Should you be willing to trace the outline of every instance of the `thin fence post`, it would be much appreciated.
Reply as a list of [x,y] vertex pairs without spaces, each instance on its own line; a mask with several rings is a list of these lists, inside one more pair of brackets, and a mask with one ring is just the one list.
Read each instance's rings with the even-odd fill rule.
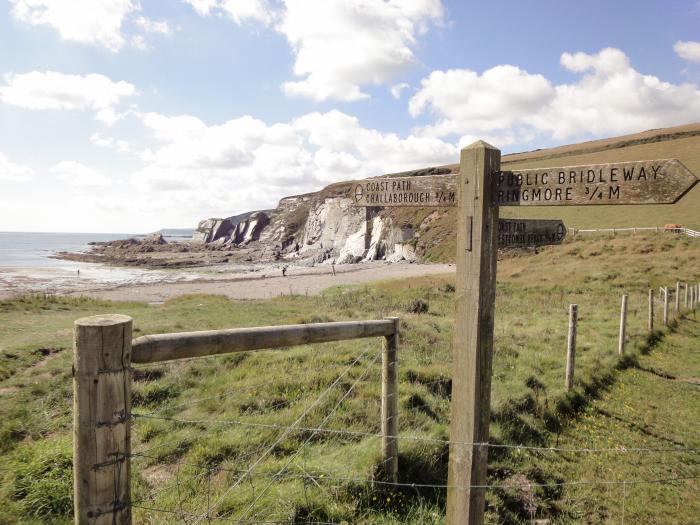
[[694,307],[694,297],[695,289],[693,284],[689,288],[689,308],[691,311]]
[[624,355],[626,339],[626,323],[627,313],[628,297],[627,293],[622,295],[621,308],[620,319],[619,336],[618,353],[620,356]]
[[678,314],[680,310],[680,282],[677,281],[676,285],[675,306],[675,310],[676,314]]
[[650,288],[648,291],[648,330],[650,334],[654,332],[654,302],[653,289]]
[[394,334],[384,337],[382,352],[382,396],[381,413],[382,419],[381,423],[382,429],[382,457],[387,477],[391,482],[397,482],[398,478],[398,371],[397,355],[399,334],[399,317],[388,317],[384,319],[394,321]]
[[669,299],[668,287],[664,287],[663,290],[663,322],[666,327],[668,324],[668,317],[669,303],[668,299]]
[[74,396],[74,521],[76,525],[131,525],[130,478],[130,402],[132,318],[122,315],[100,315],[76,320],[74,324],[73,388]]
[[575,355],[577,323],[577,304],[571,304],[569,308],[569,319],[567,345],[567,356],[566,367],[565,386],[568,391],[572,390],[574,381]]
[[684,284],[684,308],[687,309],[688,307],[688,284],[686,281]]

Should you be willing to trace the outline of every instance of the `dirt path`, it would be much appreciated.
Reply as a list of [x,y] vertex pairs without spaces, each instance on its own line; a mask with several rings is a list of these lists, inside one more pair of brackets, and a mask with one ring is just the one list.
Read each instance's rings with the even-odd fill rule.
[[455,265],[443,264],[409,264],[399,263],[393,264],[373,263],[371,264],[336,267],[336,275],[332,275],[329,268],[306,269],[290,268],[286,277],[265,275],[257,275],[237,277],[231,279],[219,278],[209,280],[205,279],[187,282],[143,284],[138,285],[120,286],[84,291],[69,292],[65,295],[81,295],[110,300],[129,300],[149,302],[161,302],[181,295],[192,294],[218,294],[237,299],[260,299],[292,294],[317,294],[330,286],[360,284],[385,279],[406,278],[425,275],[455,272]]

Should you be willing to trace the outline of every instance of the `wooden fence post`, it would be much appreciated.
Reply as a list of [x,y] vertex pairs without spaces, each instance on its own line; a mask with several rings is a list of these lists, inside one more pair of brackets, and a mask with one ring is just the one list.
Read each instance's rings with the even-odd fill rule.
[[76,525],[131,525],[130,476],[130,373],[132,330],[132,318],[122,315],[100,315],[78,319],[74,324],[74,359],[73,363],[74,415],[74,521]]
[[687,309],[688,307],[688,284],[686,281],[684,284],[684,308]]
[[664,287],[663,290],[663,322],[666,327],[668,324],[669,296],[668,287]]
[[500,151],[481,140],[461,150],[460,170],[457,182],[457,250],[456,312],[453,341],[452,386],[446,525],[482,525],[484,518],[490,414],[490,399],[498,236],[498,205],[493,201],[500,167]]
[[567,345],[566,369],[565,382],[565,386],[568,392],[573,389],[574,379],[575,357],[577,322],[577,304],[571,304],[569,308],[569,319]]
[[382,457],[387,478],[394,483],[398,481],[398,442],[397,438],[398,432],[398,369],[397,356],[399,333],[399,317],[388,317],[384,319],[394,321],[394,334],[384,337],[382,351],[382,391],[381,414],[382,442]]
[[654,332],[654,302],[653,289],[649,289],[648,292],[648,330],[650,334]]
[[620,356],[624,355],[626,339],[626,321],[627,313],[628,295],[624,294],[622,297],[620,319],[619,336],[618,353]]
[[677,281],[676,285],[675,306],[675,310],[676,314],[678,314],[680,310],[680,282]]

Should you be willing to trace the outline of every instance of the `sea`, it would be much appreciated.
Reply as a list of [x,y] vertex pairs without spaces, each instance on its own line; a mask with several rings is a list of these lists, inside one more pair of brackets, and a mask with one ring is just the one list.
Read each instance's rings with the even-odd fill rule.
[[[50,233],[28,232],[0,232],[0,292],[29,292],[53,290],[83,289],[99,283],[120,284],[189,280],[196,278],[195,274],[183,271],[177,272],[172,271],[117,267],[104,264],[87,263],[57,259],[51,257],[60,251],[80,252],[89,250],[91,242],[101,242],[143,236],[138,234],[118,233]],[[192,237],[184,231],[178,230],[174,232],[163,231],[164,238],[168,241],[182,241]]]

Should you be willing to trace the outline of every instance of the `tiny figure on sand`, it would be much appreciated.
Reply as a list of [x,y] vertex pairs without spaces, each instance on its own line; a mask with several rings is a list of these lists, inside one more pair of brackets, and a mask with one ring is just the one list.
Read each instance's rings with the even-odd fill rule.
[[336,275],[335,265],[336,263],[336,259],[333,259],[332,263],[331,264],[332,271],[332,275]]
[[289,267],[285,266],[282,269],[282,274],[284,278],[286,276],[287,268]]

